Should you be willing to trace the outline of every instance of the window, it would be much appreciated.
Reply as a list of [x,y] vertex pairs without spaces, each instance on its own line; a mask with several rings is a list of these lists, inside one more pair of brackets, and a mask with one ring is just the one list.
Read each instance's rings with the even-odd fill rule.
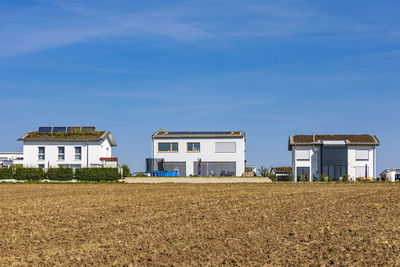
[[41,160],[45,160],[45,147],[39,147],[38,150],[38,159]]
[[200,152],[200,143],[187,143],[187,152]]
[[82,156],[82,151],[81,147],[75,147],[75,160],[81,160]]
[[365,149],[360,149],[356,150],[356,160],[369,160],[369,150]]
[[65,147],[58,147],[58,160],[65,160]]
[[236,153],[236,143],[234,142],[216,142],[215,151],[217,153]]
[[305,161],[309,161],[310,159],[310,150],[306,149],[296,149],[295,152],[296,160]]
[[167,172],[177,171],[178,172],[178,176],[186,176],[186,162],[168,162],[164,161],[163,166],[163,170]]
[[43,164],[39,164],[38,167],[44,169],[45,167],[45,165]]
[[310,173],[310,168],[308,167],[297,167],[297,176],[300,176],[298,177],[297,177],[297,181],[302,181],[304,182],[309,181]]
[[218,177],[225,176],[236,176],[236,162],[207,162],[203,161],[197,162],[199,161],[195,162],[194,163],[194,171],[193,175],[198,176],[214,176]]
[[368,178],[369,174],[369,167],[367,166],[356,166],[355,173],[355,178],[358,178],[363,177]]
[[158,143],[158,151],[161,152],[178,152],[178,143]]

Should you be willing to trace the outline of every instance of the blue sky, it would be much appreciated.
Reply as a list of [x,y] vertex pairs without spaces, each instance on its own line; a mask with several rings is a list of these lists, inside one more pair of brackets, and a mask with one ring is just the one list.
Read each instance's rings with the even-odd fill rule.
[[243,130],[247,132],[247,163],[268,166],[290,164],[291,156],[287,149],[288,136],[293,134],[330,133],[367,133],[377,135],[382,144],[378,149],[378,169],[400,167],[399,120],[400,76],[400,36],[399,1],[284,1],[223,0],[205,1],[108,1],[58,0],[21,1],[8,0],[0,2],[0,112],[3,117],[0,151],[22,151],[22,144],[15,139],[41,125],[95,125],[98,129],[111,130],[119,145],[113,153],[137,172],[144,169],[144,159],[151,155],[151,134],[161,128],[171,130]]

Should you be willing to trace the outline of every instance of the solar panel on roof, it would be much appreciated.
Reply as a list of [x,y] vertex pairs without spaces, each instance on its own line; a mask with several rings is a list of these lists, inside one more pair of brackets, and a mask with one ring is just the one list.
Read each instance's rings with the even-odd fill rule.
[[53,131],[51,132],[56,133],[65,133],[67,129],[67,127],[53,127]]
[[81,132],[94,132],[95,131],[95,127],[90,126],[86,126],[81,128]]
[[38,129],[38,133],[51,133],[52,131],[52,127],[39,127]]
[[81,127],[79,126],[70,126],[69,128],[68,126],[67,132],[72,133],[80,133],[81,129]]

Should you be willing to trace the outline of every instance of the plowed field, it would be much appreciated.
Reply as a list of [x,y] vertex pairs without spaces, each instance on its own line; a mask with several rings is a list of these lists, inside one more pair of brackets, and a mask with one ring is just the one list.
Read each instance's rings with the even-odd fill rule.
[[6,265],[157,265],[170,266],[209,265],[400,265],[400,185],[393,184],[303,184],[155,184],[151,185],[135,184],[119,184],[13,185],[0,185],[0,265]]

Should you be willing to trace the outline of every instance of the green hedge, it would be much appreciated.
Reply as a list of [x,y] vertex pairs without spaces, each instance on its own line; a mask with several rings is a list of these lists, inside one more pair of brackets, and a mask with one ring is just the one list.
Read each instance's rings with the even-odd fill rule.
[[50,180],[66,181],[74,179],[73,169],[71,168],[49,168],[47,172],[47,178]]
[[13,179],[14,177],[13,172],[11,168],[0,168],[0,180],[3,179]]
[[119,173],[117,168],[80,168],[75,170],[75,175],[76,179],[80,180],[93,181],[112,181],[121,179],[121,174]]
[[39,168],[17,168],[15,173],[14,178],[18,180],[41,180],[45,178],[45,173],[43,169]]

